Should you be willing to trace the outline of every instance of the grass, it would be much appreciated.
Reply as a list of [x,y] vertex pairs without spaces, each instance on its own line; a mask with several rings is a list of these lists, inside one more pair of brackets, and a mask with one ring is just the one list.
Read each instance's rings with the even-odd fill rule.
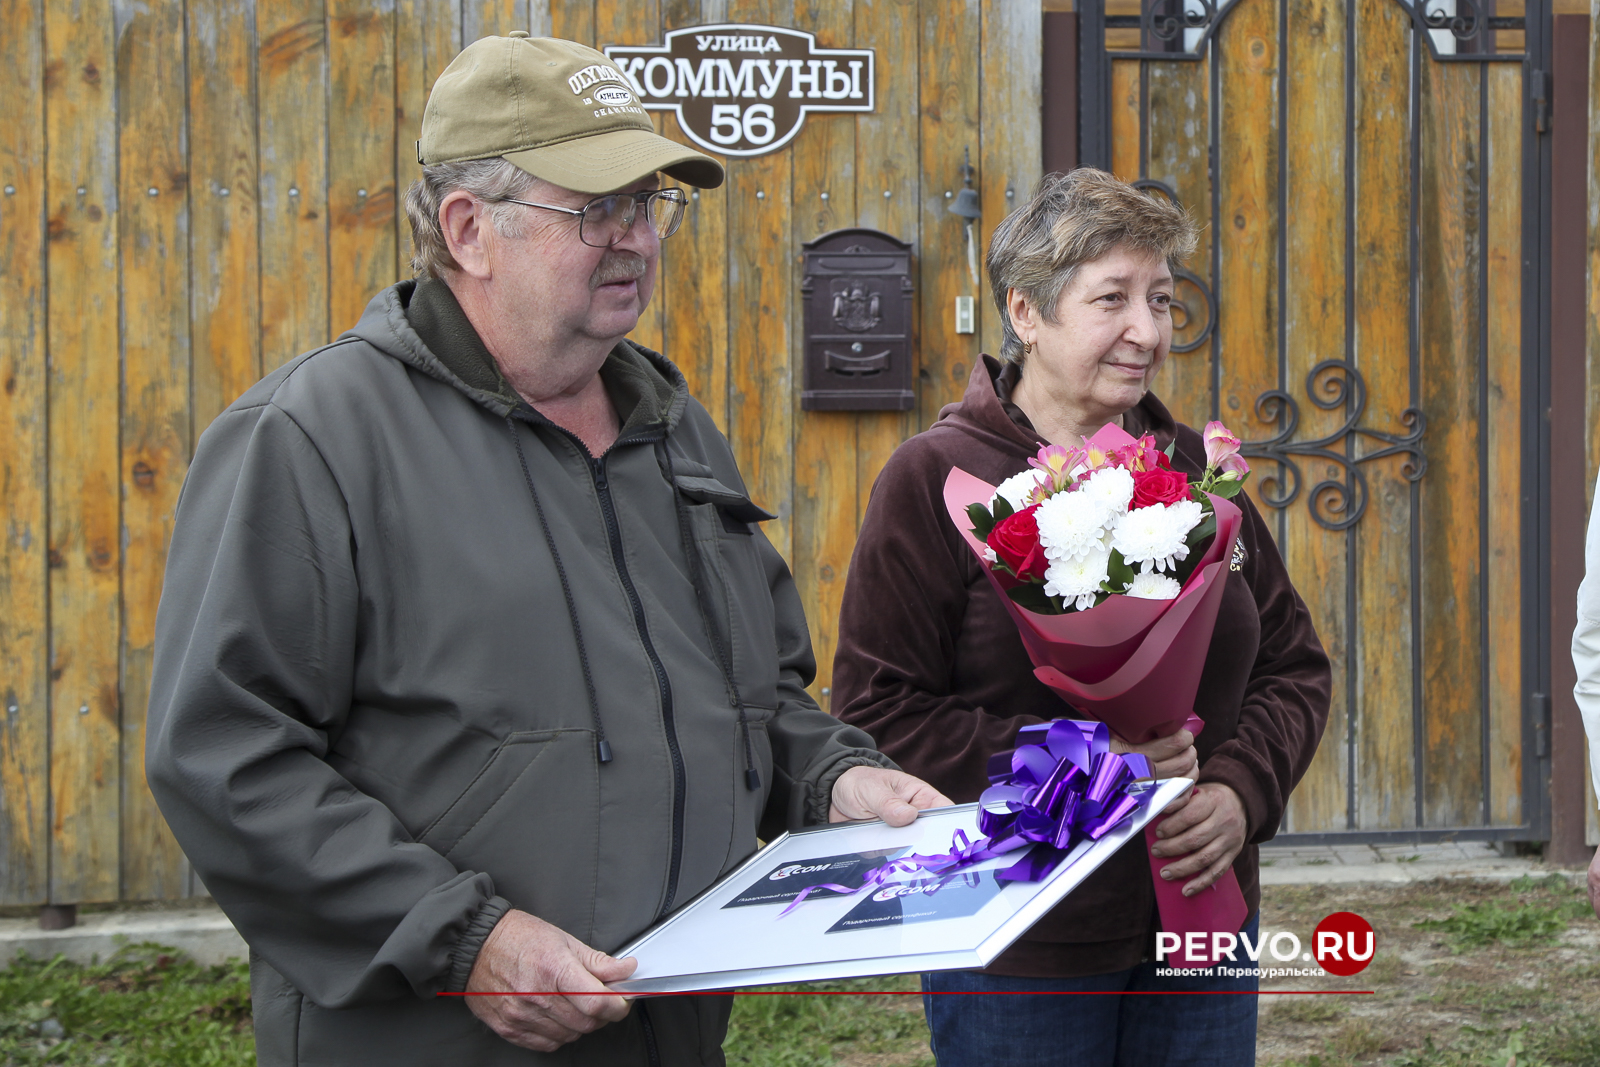
[[239,962],[206,968],[169,949],[154,945],[126,946],[106,962],[84,967],[63,960],[37,961],[19,957],[8,970],[0,970],[0,1062],[6,1065],[51,1064],[108,1067],[168,1065],[187,1067],[242,1067],[254,1063],[247,966]]
[[[1348,909],[1366,917],[1377,930],[1378,951],[1369,968],[1350,978],[1273,979],[1263,984],[1277,991],[1373,990],[1376,996],[1288,996],[1264,1002],[1257,1044],[1261,1067],[1600,1067],[1600,928],[1579,888],[1560,876],[1509,882],[1434,881],[1398,885],[1269,887],[1264,893],[1262,927],[1308,934],[1326,914]],[[25,960],[0,973],[0,1067],[40,1063],[142,1067],[212,1067],[253,1063],[245,966],[203,967],[170,950],[146,945],[123,949],[114,959],[91,967]],[[724,1050],[731,1067],[932,1067],[919,996],[740,996]],[[914,975],[770,989],[774,991],[916,994]]]
[[[735,1002],[725,1053],[729,1067],[811,1067],[828,1064],[871,1064],[875,1067],[932,1067],[920,996],[738,996]],[[885,992],[914,993],[921,989],[916,976],[906,975],[826,983],[765,987],[765,991],[848,991],[875,994]]]

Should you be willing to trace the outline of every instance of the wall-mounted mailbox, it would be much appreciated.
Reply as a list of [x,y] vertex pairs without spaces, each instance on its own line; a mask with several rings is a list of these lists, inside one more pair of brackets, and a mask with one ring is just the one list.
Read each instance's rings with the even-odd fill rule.
[[804,377],[801,404],[803,410],[909,410],[915,405],[912,384],[912,308],[911,245],[879,231],[861,228],[835,230],[803,245]]

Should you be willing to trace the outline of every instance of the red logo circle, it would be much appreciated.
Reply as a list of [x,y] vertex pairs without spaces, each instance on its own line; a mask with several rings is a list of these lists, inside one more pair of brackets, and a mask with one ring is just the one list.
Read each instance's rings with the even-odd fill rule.
[[1326,971],[1337,976],[1352,976],[1363,970],[1373,959],[1376,943],[1374,929],[1363,917],[1351,912],[1337,912],[1327,916],[1317,925],[1313,937],[1313,950],[1317,963]]

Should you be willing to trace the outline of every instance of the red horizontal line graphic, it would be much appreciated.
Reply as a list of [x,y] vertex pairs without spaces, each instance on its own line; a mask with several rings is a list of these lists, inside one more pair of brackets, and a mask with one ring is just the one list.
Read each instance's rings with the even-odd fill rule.
[[454,992],[438,992],[437,997],[495,996],[617,996],[634,998],[695,995],[772,996],[922,996],[926,995],[991,996],[1218,996],[1305,995],[1311,996],[1376,995],[1372,990],[1347,990],[1171,991],[1050,991],[935,991],[929,994],[918,991],[776,991],[704,990],[669,993],[629,993],[605,990],[583,993],[554,991]]

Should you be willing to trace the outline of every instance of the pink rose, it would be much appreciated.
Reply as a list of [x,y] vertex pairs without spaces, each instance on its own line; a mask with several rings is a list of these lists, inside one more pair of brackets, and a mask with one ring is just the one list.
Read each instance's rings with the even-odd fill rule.
[[1181,472],[1167,469],[1154,469],[1134,472],[1134,490],[1131,508],[1136,509],[1157,504],[1170,504],[1189,498],[1189,483],[1186,475]]

